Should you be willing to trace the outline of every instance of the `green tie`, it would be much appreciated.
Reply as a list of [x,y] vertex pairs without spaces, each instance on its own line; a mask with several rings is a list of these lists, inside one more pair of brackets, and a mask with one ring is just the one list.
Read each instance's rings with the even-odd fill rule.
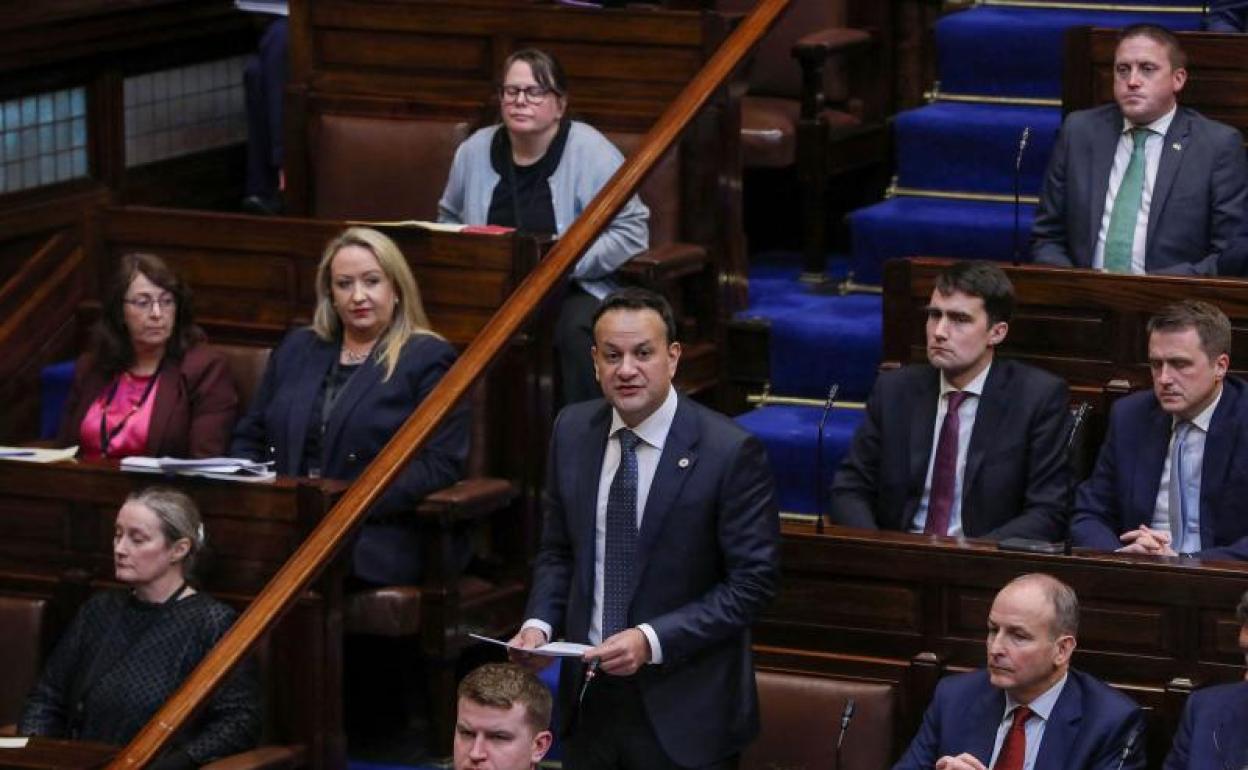
[[1144,149],[1146,140],[1152,130],[1145,128],[1134,128],[1130,130],[1134,144],[1129,163],[1121,181],[1110,218],[1103,256],[1104,268],[1107,272],[1131,274],[1133,242],[1142,199],[1146,162]]

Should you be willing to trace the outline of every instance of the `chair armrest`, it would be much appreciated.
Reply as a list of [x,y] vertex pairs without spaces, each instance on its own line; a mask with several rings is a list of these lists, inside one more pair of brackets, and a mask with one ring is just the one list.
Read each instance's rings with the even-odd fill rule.
[[705,267],[707,257],[705,248],[699,245],[684,243],[667,243],[649,249],[634,256],[617,270],[623,277],[634,282],[654,286],[669,282],[681,277],[699,272]]
[[792,55],[797,59],[801,70],[801,120],[814,121],[824,105],[823,80],[823,69],[828,58],[834,54],[845,54],[870,45],[873,40],[871,33],[860,29],[838,27],[819,30],[800,37],[791,50]]
[[17,735],[17,727],[15,723],[0,725],[0,736],[8,737]]
[[296,768],[306,766],[306,750],[301,744],[291,746],[264,746],[227,757],[204,765],[202,770],[260,770]]
[[416,507],[416,516],[418,524],[427,525],[435,523],[446,525],[483,518],[508,505],[517,495],[516,489],[509,481],[495,478],[474,478],[460,481],[453,485],[427,495]]

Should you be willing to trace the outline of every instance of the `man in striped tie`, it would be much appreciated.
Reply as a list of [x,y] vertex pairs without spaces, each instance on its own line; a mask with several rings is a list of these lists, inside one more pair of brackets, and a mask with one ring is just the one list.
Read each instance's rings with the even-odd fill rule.
[[1066,119],[1049,162],[1033,227],[1033,259],[1039,263],[1131,274],[1217,275],[1238,272],[1243,265],[1245,208],[1248,168],[1240,131],[1177,105],[1177,97],[1187,83],[1186,56],[1174,34],[1158,25],[1138,24],[1123,29],[1115,53],[1113,86],[1115,103],[1072,113]]
[[894,770],[1138,770],[1145,767],[1142,711],[1133,701],[1093,677],[1070,667],[1078,630],[1079,606],[1075,591],[1052,576],[1037,573],[1016,577],[996,595],[987,620],[987,669],[948,677],[940,682],[919,731]]

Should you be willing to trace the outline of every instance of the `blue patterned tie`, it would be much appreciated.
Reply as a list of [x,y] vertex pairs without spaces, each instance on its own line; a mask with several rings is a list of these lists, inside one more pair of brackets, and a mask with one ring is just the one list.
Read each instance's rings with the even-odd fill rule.
[[638,473],[636,450],[639,439],[631,430],[625,428],[617,431],[621,452],[620,463],[610,487],[607,504],[602,633],[603,640],[628,627],[628,616],[637,546],[637,519]]

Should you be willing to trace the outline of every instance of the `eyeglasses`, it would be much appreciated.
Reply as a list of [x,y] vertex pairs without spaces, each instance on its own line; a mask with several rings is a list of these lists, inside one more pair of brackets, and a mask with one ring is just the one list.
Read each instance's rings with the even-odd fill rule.
[[148,312],[154,304],[162,310],[170,310],[176,307],[177,301],[175,297],[171,295],[165,295],[157,298],[153,298],[146,295],[135,298],[128,298],[123,300],[124,303],[129,305],[142,312]]
[[527,102],[534,105],[541,105],[549,94],[558,92],[544,86],[536,85],[524,87],[511,85],[504,85],[499,90],[502,101],[508,103],[515,103],[519,101],[519,96],[523,94]]

